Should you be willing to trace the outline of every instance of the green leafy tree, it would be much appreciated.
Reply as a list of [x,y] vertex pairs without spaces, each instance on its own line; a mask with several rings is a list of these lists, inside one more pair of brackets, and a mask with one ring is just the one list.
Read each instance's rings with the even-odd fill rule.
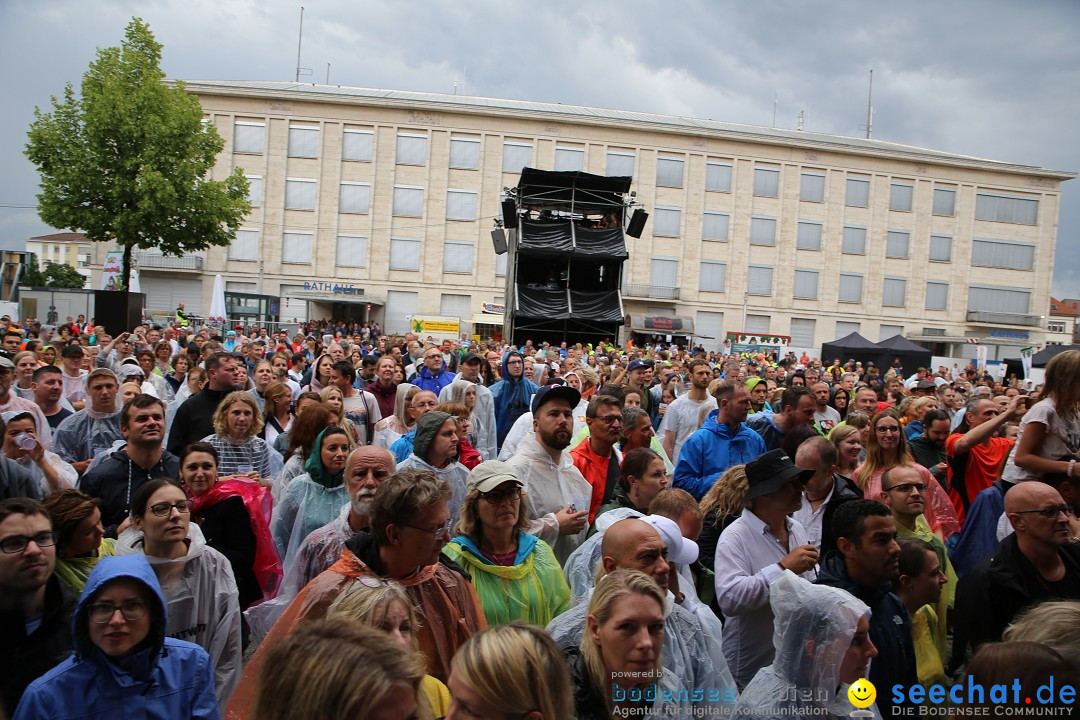
[[85,279],[77,270],[66,264],[58,263],[50,260],[46,261],[44,270],[39,267],[36,256],[31,256],[31,260],[23,267],[19,284],[29,287],[72,288],[80,289],[84,287]]
[[85,279],[76,269],[67,264],[59,263],[52,261],[46,261],[45,267],[43,273],[46,278],[48,287],[63,288],[73,288],[80,289],[84,287]]
[[122,47],[100,49],[82,80],[80,98],[68,83],[62,102],[52,97],[53,112],[45,113],[36,107],[25,153],[40,171],[39,216],[51,226],[82,231],[92,241],[118,243],[124,250],[122,285],[128,287],[132,248],[159,249],[163,254],[178,256],[216,246],[228,246],[250,206],[247,201],[248,183],[240,169],[221,182],[209,179],[211,168],[225,143],[212,125],[202,123],[203,112],[197,98],[186,93],[183,83],[165,84],[160,64],[162,46],[156,42],[147,24],[135,17],[127,26]]

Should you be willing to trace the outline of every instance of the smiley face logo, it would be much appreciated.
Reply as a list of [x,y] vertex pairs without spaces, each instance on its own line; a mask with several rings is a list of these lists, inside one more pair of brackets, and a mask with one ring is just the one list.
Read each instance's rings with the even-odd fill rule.
[[876,698],[876,688],[871,682],[863,678],[860,678],[848,688],[848,698],[852,705],[863,710],[873,704]]

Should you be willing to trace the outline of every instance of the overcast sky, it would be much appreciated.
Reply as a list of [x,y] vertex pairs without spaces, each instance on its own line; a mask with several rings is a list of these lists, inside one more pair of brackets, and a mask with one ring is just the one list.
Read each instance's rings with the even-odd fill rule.
[[[324,83],[329,62],[331,84],[441,92],[466,94],[658,112],[765,126],[772,124],[774,94],[779,98],[776,126],[794,128],[799,110],[807,111],[806,130],[861,137],[866,112],[867,70],[874,68],[874,138],[1059,170],[1080,171],[1080,3],[1073,0],[966,0],[869,3],[864,0],[794,0],[637,2],[633,0],[380,2],[373,0],[157,0],[0,0],[0,59],[7,70],[5,110],[0,117],[0,247],[18,247],[30,236],[50,232],[33,210],[38,176],[22,152],[35,104],[44,108],[69,80],[77,86],[97,48],[119,45],[132,14],[144,18],[164,47],[163,68],[170,78],[288,81],[294,79],[300,3],[305,5],[302,65],[313,70],[309,79]],[[1065,182],[1052,290],[1057,297],[1080,297],[1080,179]]]

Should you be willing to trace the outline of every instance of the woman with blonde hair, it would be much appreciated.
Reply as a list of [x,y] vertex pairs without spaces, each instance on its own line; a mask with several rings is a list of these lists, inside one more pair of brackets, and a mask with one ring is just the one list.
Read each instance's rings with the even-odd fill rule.
[[353,422],[345,416],[344,403],[344,396],[341,390],[335,386],[331,385],[322,389],[319,394],[324,404],[334,410],[338,414],[336,425],[342,429],[350,439],[350,449],[354,449],[360,442],[359,432]]
[[407,383],[397,384],[393,414],[382,419],[376,423],[374,430],[374,445],[388,449],[396,440],[413,429],[415,425],[415,418],[410,411],[412,398],[421,390],[418,386]]
[[860,429],[851,424],[843,424],[833,427],[828,436],[829,441],[833,443],[837,450],[837,474],[849,480],[853,478],[856,469],[861,462],[860,457],[863,453],[863,448]]
[[1006,462],[1002,479],[1011,483],[1037,479],[1070,480],[1075,481],[1080,475],[1077,462],[1080,458],[1080,350],[1070,350],[1056,356],[1047,364],[1042,399],[1030,407],[1020,423],[1020,434]]
[[452,662],[449,684],[453,691],[447,720],[464,720],[468,718],[502,718],[508,715],[526,720],[559,720],[573,717],[573,703],[568,670],[562,653],[548,634],[541,628],[516,621],[509,624],[488,628],[474,635],[459,649]]
[[865,498],[880,502],[882,487],[881,479],[886,470],[899,466],[911,466],[918,472],[923,483],[926,503],[923,518],[935,535],[944,540],[959,531],[959,523],[953,506],[946,492],[927,469],[915,462],[907,447],[899,414],[891,408],[876,413],[870,422],[865,461],[856,469],[854,480],[862,490]]
[[262,482],[267,482],[281,466],[279,457],[276,468],[271,456],[276,454],[258,434],[263,426],[263,416],[253,396],[245,391],[235,391],[226,396],[219,404],[213,416],[214,434],[201,439],[214,447],[219,456],[218,471],[222,477],[237,475],[247,476]]
[[478,465],[468,475],[465,494],[455,536],[442,552],[465,569],[471,576],[488,624],[493,625],[519,619],[543,627],[569,607],[570,592],[559,563],[549,545],[527,531],[530,523],[523,494],[523,485],[513,467],[499,461],[488,461]]
[[711,571],[714,569],[715,551],[720,536],[726,527],[739,517],[746,504],[744,499],[748,489],[748,482],[744,465],[735,465],[724,472],[702,498],[699,504],[703,515],[703,528],[697,540],[699,548],[699,559],[703,565]]
[[350,620],[335,618],[302,625],[280,643],[270,649],[260,672],[254,701],[249,716],[261,720],[339,720],[346,718],[367,719],[413,717],[418,707],[417,696],[424,674],[424,661],[420,654],[387,642],[383,633]]
[[[416,633],[420,626],[421,620],[404,587],[396,581],[362,576],[342,592],[328,608],[327,618],[340,618],[351,620],[387,633],[395,644],[407,650],[418,652]],[[451,700],[446,685],[431,675],[425,675],[421,683],[419,695],[420,705],[418,718],[442,718],[446,716]]]
[[1080,670],[1080,605],[1075,600],[1043,601],[1023,611],[1006,630],[1001,638],[1005,641],[1029,641],[1044,645],[1056,651],[1076,668]]
[[[596,720],[622,716],[642,716],[665,711],[659,691],[651,692],[657,684],[663,690],[679,693],[682,689],[678,680],[663,668],[662,651],[665,635],[665,593],[651,577],[637,570],[621,569],[600,577],[590,600],[580,646],[565,648],[573,692],[577,720]],[[634,642],[628,643],[625,636],[633,636]]]

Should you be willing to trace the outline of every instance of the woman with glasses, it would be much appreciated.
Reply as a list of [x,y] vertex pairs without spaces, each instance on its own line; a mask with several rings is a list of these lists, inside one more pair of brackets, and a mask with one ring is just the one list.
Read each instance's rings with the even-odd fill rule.
[[73,616],[75,654],[29,685],[13,717],[23,720],[62,718],[92,718],[116,715],[133,718],[189,718],[214,719],[220,716],[214,685],[214,667],[208,653],[195,643],[168,637],[169,618],[161,586],[146,559],[140,556],[106,557],[91,571]]
[[199,526],[191,521],[191,506],[183,487],[174,479],[154,479],[143,484],[134,493],[131,503],[132,525],[117,538],[117,555],[145,555],[160,583],[169,612],[164,634],[196,643],[209,653],[213,664],[218,701],[223,704],[234,688],[242,672],[241,616],[235,579],[229,562],[225,556],[207,545]]
[[466,483],[466,492],[454,538],[442,552],[463,567],[471,576],[488,624],[495,625],[517,620],[543,626],[569,607],[570,593],[561,568],[550,547],[544,541],[526,532],[529,522],[522,493],[523,486],[512,467],[500,461],[487,461],[472,469]]
[[874,415],[869,424],[868,442],[865,461],[856,469],[854,479],[866,498],[879,501],[882,493],[882,476],[886,470],[899,466],[909,466],[915,468],[926,487],[926,506],[922,517],[934,534],[944,541],[959,531],[959,523],[948,495],[927,469],[916,463],[907,448],[899,415],[895,410],[887,409]]
[[211,445],[199,442],[186,446],[180,456],[180,477],[189,494],[192,517],[200,527],[208,546],[218,551],[229,560],[238,589],[240,606],[243,611],[256,602],[273,596],[281,579],[281,568],[276,549],[269,531],[269,522],[272,503],[269,490],[249,478],[235,477],[219,481],[217,469],[217,452]]
[[54,529],[57,534],[55,575],[75,594],[81,593],[90,574],[102,558],[116,555],[115,547],[116,539],[104,538],[98,500],[76,489],[65,489],[49,495],[42,503],[51,516]]

